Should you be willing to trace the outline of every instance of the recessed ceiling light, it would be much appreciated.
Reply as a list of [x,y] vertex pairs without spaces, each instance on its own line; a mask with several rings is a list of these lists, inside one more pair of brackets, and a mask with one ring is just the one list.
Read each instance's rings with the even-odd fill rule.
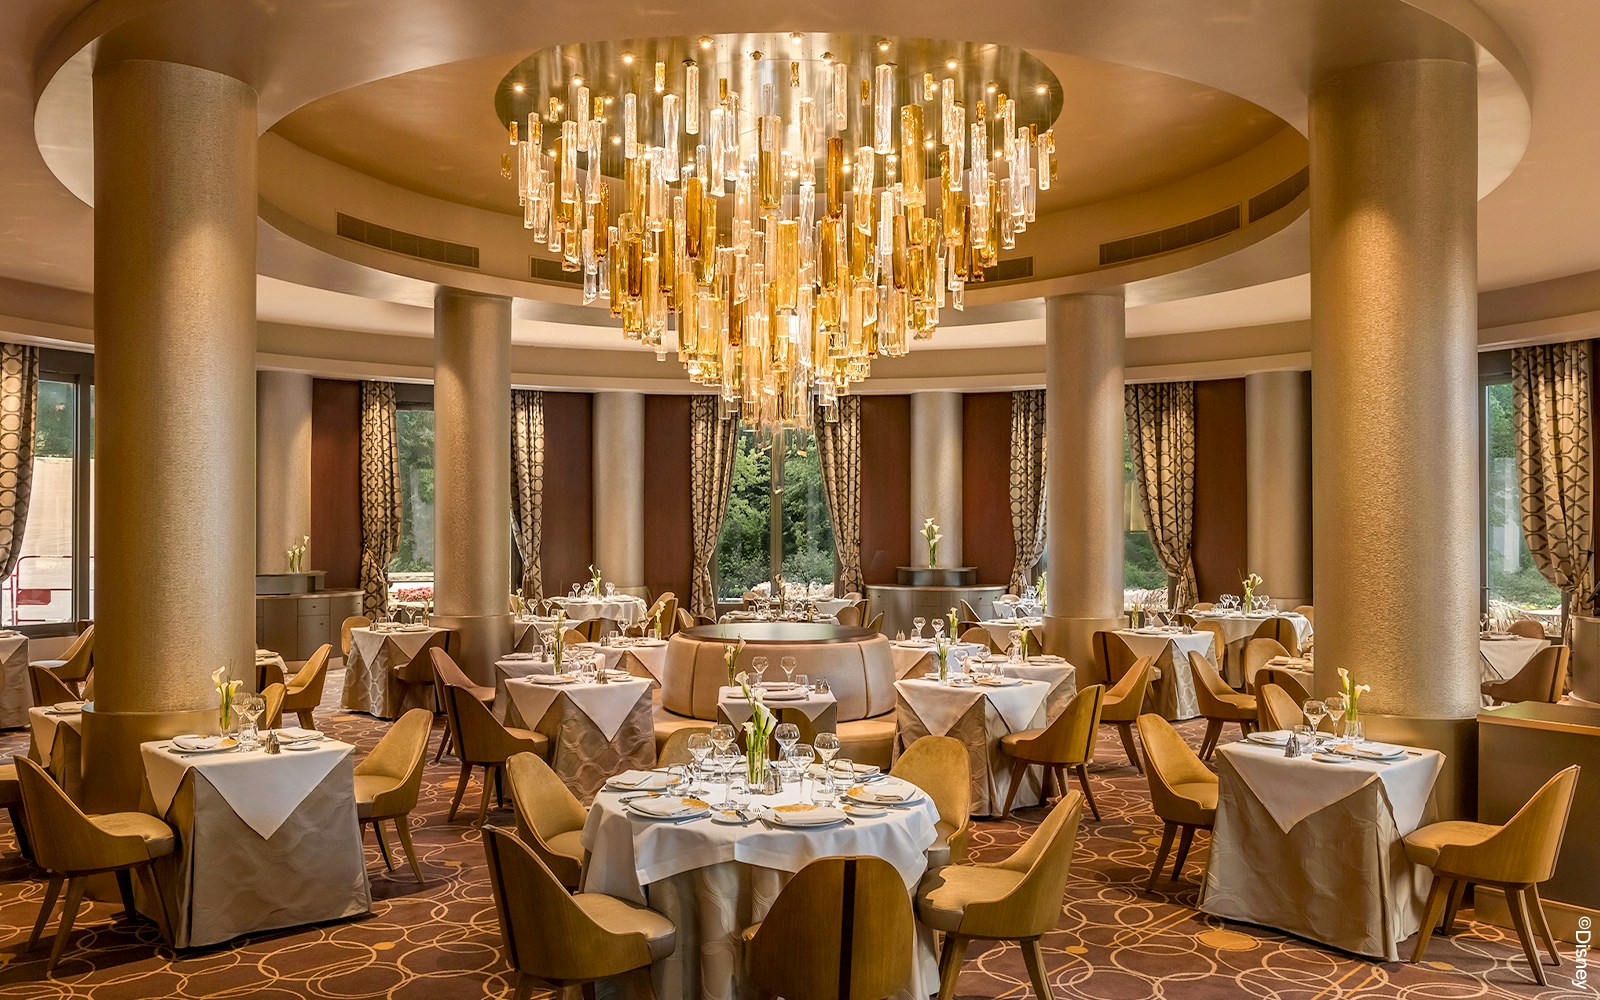
[[881,51],[887,52],[891,45],[887,39],[880,39],[877,43],[877,48]]
[[802,35],[798,32],[794,32],[790,34],[790,42],[797,45],[802,41]]
[[847,173],[851,172],[852,167],[850,163],[846,163],[842,165],[842,172]]
[[823,62],[831,64],[834,60],[835,57],[831,51],[825,51],[822,55]]
[[1036,86],[1036,93],[1043,95],[1049,93],[1049,87],[1045,84],[1040,84]]
[[626,64],[631,65],[634,60],[634,55],[630,52],[624,52],[622,55],[622,61]]
[[709,49],[712,47],[713,41],[710,36],[701,36],[699,39],[699,44],[701,49]]
[[934,140],[930,139],[925,141],[925,148],[932,149],[936,146]]
[[514,92],[519,93],[524,93],[526,88],[524,84],[520,82],[513,84],[513,88]]

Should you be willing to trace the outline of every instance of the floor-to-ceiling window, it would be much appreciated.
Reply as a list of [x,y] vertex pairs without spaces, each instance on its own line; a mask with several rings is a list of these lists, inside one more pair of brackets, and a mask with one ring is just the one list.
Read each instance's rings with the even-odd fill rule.
[[775,558],[787,583],[830,583],[835,576],[834,540],[822,483],[814,436],[810,431],[788,433],[775,445],[748,429],[739,432],[727,514],[718,546],[716,574],[718,599],[735,600],[761,582],[770,581]]
[[1129,440],[1125,432],[1124,439],[1124,465],[1123,558],[1125,591],[1141,591],[1164,590],[1169,586],[1169,579],[1155,552],[1147,528],[1137,491]]
[[434,518],[435,496],[434,467],[434,412],[429,402],[401,401],[396,410],[396,432],[401,505],[401,528],[398,546],[389,566],[390,590],[394,600],[404,603],[416,603],[431,598],[434,564]]
[[1526,610],[1546,610],[1560,608],[1561,596],[1557,588],[1546,580],[1534,564],[1521,529],[1520,500],[1512,416],[1512,386],[1507,376],[1485,379],[1480,395],[1482,442],[1484,583],[1488,600]]

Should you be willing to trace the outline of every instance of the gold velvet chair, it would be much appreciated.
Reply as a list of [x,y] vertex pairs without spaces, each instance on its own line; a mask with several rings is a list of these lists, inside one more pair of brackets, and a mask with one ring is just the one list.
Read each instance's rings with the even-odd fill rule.
[[1551,877],[1557,862],[1579,777],[1579,767],[1573,764],[1555,775],[1503,826],[1450,820],[1426,826],[1403,838],[1408,860],[1432,870],[1434,878],[1412,960],[1420,962],[1443,912],[1445,934],[1453,933],[1455,913],[1465,888],[1477,884],[1502,888],[1517,933],[1538,985],[1548,985],[1530,930],[1530,918],[1557,968],[1562,964],[1536,886]]
[[1053,773],[1061,796],[1069,794],[1065,770],[1071,768],[1076,771],[1085,797],[1096,820],[1100,819],[1086,772],[1086,765],[1094,759],[1095,745],[1105,688],[1096,683],[1078,691],[1056,720],[1045,728],[1008,733],[1000,739],[1000,751],[1014,760],[1011,781],[1002,814],[1008,818],[1017,790],[1029,766],[1037,764],[1045,768],[1040,793],[1048,797],[1049,779]]
[[278,728],[286,691],[285,685],[281,683],[272,683],[261,690],[260,694],[263,699],[263,710],[258,719],[258,731]]
[[577,892],[582,883],[582,871],[586,853],[581,842],[581,834],[587,819],[587,811],[544,760],[532,753],[519,753],[510,758],[506,766],[506,779],[510,788],[518,835],[567,889]]
[[540,982],[559,990],[635,973],[640,986],[650,988],[650,964],[670,956],[676,948],[676,930],[671,921],[655,911],[600,893],[571,894],[528,846],[509,830],[486,826],[483,839],[490,880],[506,958],[516,974],[515,1000],[528,1000]]
[[928,848],[929,867],[965,861],[971,830],[971,779],[970,762],[966,745],[952,737],[928,735],[918,738],[902,753],[889,772],[893,776],[916,786],[929,795],[939,813],[934,844]]
[[1507,630],[1509,634],[1527,638],[1540,639],[1546,638],[1544,626],[1539,622],[1529,619],[1520,619],[1511,623]]
[[392,821],[418,884],[424,884],[424,879],[410,833],[408,818],[417,805],[433,715],[424,709],[412,708],[396,721],[375,747],[354,769],[354,785],[359,824],[371,824],[387,868],[392,871],[393,865],[381,827],[382,820]]
[[871,631],[875,633],[881,633],[886,613],[880,612],[873,616],[866,627]]
[[1138,658],[1123,639],[1110,630],[1097,630],[1092,637],[1092,649],[1094,676],[1083,679],[1110,686],[1115,685],[1135,663]]
[[1206,602],[1197,602],[1191,605],[1190,610],[1195,612],[1212,610],[1216,607],[1214,602]]
[[72,698],[63,700],[75,700],[81,697],[82,686],[91,674],[95,629],[91,622],[74,640],[59,659],[47,659],[32,661],[31,665],[51,670],[72,691]]
[[1265,639],[1274,640],[1286,650],[1288,655],[1300,656],[1298,633],[1290,619],[1275,616],[1265,620],[1258,625],[1251,638],[1254,641]]
[[1257,689],[1269,684],[1279,687],[1289,696],[1296,706],[1303,705],[1311,696],[1309,692],[1295,675],[1286,669],[1268,667],[1261,670],[1256,676]]
[[[690,737],[697,734],[709,735],[712,727],[708,726],[687,726],[674,729],[658,752],[657,765],[662,767],[692,763],[692,757],[687,748],[687,743]],[[743,736],[742,727],[734,727],[742,744]]]
[[771,1000],[875,1000],[897,994],[907,986],[912,973],[914,922],[910,897],[896,868],[880,857],[826,857],[810,862],[786,884],[763,920],[743,931],[747,967],[758,998]]
[[453,821],[474,768],[484,767],[484,778],[478,820],[480,827],[486,819],[490,801],[495,791],[497,777],[507,760],[518,753],[531,752],[545,758],[549,753],[549,738],[540,732],[503,726],[470,688],[462,688],[444,681],[442,692],[448,726],[461,768],[458,783],[447,818]]
[[1258,689],[1262,682],[1258,678],[1261,671],[1266,668],[1268,662],[1277,657],[1290,655],[1288,650],[1274,638],[1252,638],[1245,645],[1241,655],[1243,675],[1247,692]]
[[1484,682],[1481,686],[1481,693],[1500,703],[1531,702],[1555,703],[1559,701],[1565,690],[1570,647],[1560,645],[1547,647],[1537,652],[1517,674],[1504,681]]
[[1311,605],[1300,605],[1293,609],[1295,612],[1303,616],[1314,625],[1314,607]]
[[1100,716],[1100,723],[1115,725],[1129,761],[1141,775],[1143,770],[1136,747],[1133,730],[1135,721],[1142,712],[1155,668],[1151,657],[1141,657],[1103,697]]
[[690,613],[688,609],[680,607],[677,612],[677,630],[684,630],[696,627],[697,623],[695,617]]
[[1218,795],[1218,777],[1200,759],[1171,725],[1157,714],[1144,714],[1137,722],[1146,757],[1146,774],[1153,811],[1164,823],[1162,842],[1146,888],[1153,891],[1177,833],[1182,832],[1172,874],[1173,881],[1179,880],[1196,829],[1212,830],[1215,820]]
[[144,812],[121,812],[90,816],[82,812],[40,766],[24,757],[17,757],[15,765],[35,862],[49,873],[46,893],[26,948],[32,949],[37,943],[65,883],[66,898],[46,972],[52,974],[69,937],[90,876],[114,871],[127,914],[135,914],[130,872],[137,872],[149,895],[158,907],[158,924],[164,940],[171,944],[172,936],[163,898],[155,883],[152,862],[175,851],[177,836],[166,822]]
[[1265,683],[1258,687],[1257,691],[1259,722],[1261,729],[1268,731],[1291,731],[1297,726],[1305,724],[1305,719],[1300,706],[1304,701],[1297,702],[1285,689],[1274,683]]
[[[465,674],[451,657],[442,650],[434,650],[431,655],[436,685],[452,685],[469,693],[481,703],[492,709],[496,693],[493,685],[479,685]],[[453,746],[453,733],[447,724],[441,735],[438,749],[434,757],[434,763],[438,763]]]
[[372,622],[368,617],[359,615],[345,618],[342,622],[340,632],[341,638],[340,642],[341,654],[344,659],[348,660],[351,648],[351,631],[356,628],[366,628],[371,626]]
[[50,706],[58,703],[79,701],[78,693],[68,686],[52,669],[36,664],[29,664],[28,673],[34,706]]
[[396,664],[390,669],[403,692],[400,702],[402,708],[408,703],[436,712],[440,704],[441,694],[436,690],[432,654],[436,651],[447,654],[449,632],[439,631],[431,635],[406,662]]
[[1039,939],[1057,926],[1084,804],[1083,796],[1073,791],[1064,796],[1030,838],[1007,859],[991,863],[946,866],[929,872],[917,887],[916,912],[923,925],[946,933],[940,961],[940,1000],[951,1000],[970,940],[1018,940],[1035,994],[1041,1000],[1051,1000],[1053,994],[1046,977]]
[[282,706],[282,711],[295,713],[300,726],[310,730],[315,728],[314,709],[320,705],[323,696],[328,662],[331,655],[331,645],[323,644],[313,654],[295,675],[285,685],[286,691]]
[[[1229,657],[1229,646],[1226,635],[1220,622],[1208,619],[1194,619],[1191,626],[1196,633],[1203,632],[1210,632],[1213,638],[1211,659],[1219,672],[1226,674]],[[1175,656],[1173,665],[1175,670],[1183,670],[1183,665]]]
[[1222,679],[1210,661],[1197,651],[1191,651],[1188,655],[1194,687],[1201,715],[1207,719],[1207,729],[1200,751],[1201,759],[1209,760],[1220,738],[1224,725],[1229,722],[1237,722],[1243,735],[1247,735],[1255,725],[1257,716],[1256,696],[1234,692]]

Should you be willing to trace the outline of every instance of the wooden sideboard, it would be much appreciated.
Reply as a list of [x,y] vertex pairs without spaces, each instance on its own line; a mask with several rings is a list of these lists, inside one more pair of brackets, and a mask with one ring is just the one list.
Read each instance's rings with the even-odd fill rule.
[[340,628],[345,618],[361,614],[362,591],[352,589],[290,594],[263,594],[256,597],[257,620],[256,646],[279,652],[287,662],[304,661],[323,643],[332,644],[335,656],[340,656]]

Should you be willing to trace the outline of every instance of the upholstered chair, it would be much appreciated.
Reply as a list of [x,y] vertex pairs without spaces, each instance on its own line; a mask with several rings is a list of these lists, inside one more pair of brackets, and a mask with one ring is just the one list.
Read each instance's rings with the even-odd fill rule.
[[1293,624],[1289,619],[1275,616],[1265,620],[1258,625],[1252,636],[1252,640],[1270,639],[1276,641],[1287,651],[1288,655],[1298,656],[1300,652],[1298,634]]
[[[441,649],[435,649],[431,654],[436,684],[454,686],[469,693],[486,707],[492,708],[495,698],[495,688],[491,685],[479,685],[465,674],[451,657]],[[433,760],[436,764],[453,748],[453,732],[447,724],[440,738],[440,742]]]
[[1196,829],[1211,830],[1215,822],[1218,794],[1218,777],[1200,759],[1171,725],[1157,714],[1140,715],[1137,723],[1146,758],[1146,775],[1154,811],[1164,824],[1162,842],[1146,888],[1152,892],[1171,849],[1174,836],[1182,832],[1172,874],[1173,881],[1179,880]]
[[695,618],[688,609],[680,607],[677,612],[677,630],[684,630],[696,627],[697,623]]
[[588,638],[584,631],[574,627],[569,627],[564,630],[561,636],[563,643],[569,646],[582,643],[593,641]]
[[345,618],[341,624],[340,635],[340,642],[341,654],[344,659],[348,660],[351,648],[351,633],[353,629],[370,627],[372,623],[368,617],[358,615]]
[[1267,667],[1261,670],[1256,676],[1257,689],[1270,684],[1281,688],[1297,706],[1302,705],[1312,696],[1296,675],[1285,669]]
[[585,620],[574,625],[572,629],[584,636],[582,641],[593,642],[599,642],[607,633],[621,630],[617,622],[608,618],[600,617]]
[[983,617],[978,614],[970,603],[964,599],[960,599],[958,602],[959,613],[962,618],[968,621],[981,621]]
[[1229,722],[1237,722],[1243,735],[1247,735],[1255,725],[1257,714],[1256,696],[1234,692],[1223,680],[1209,660],[1197,651],[1191,651],[1188,655],[1194,687],[1201,715],[1207,719],[1207,728],[1200,752],[1201,758],[1209,760],[1219,740],[1224,725]]
[[94,641],[94,626],[91,622],[69,646],[60,659],[33,660],[31,665],[50,669],[72,691],[72,698],[62,700],[76,700],[91,672]]
[[1151,657],[1141,657],[1103,697],[1100,718],[1100,723],[1114,725],[1117,729],[1129,761],[1139,773],[1144,773],[1136,747],[1133,730],[1134,723],[1141,712],[1148,694],[1155,668]]
[[417,804],[433,715],[424,709],[412,708],[393,724],[377,745],[354,769],[354,783],[359,823],[371,825],[388,870],[394,868],[381,827],[382,820],[391,820],[417,882],[424,882],[417,855],[411,838],[408,817]]
[[0,764],[0,806],[7,811],[17,838],[19,851],[24,858],[31,860],[33,855],[28,838],[23,808],[20,782],[15,765],[10,763]]
[[1030,838],[1008,858],[997,862],[941,867],[926,874],[917,888],[916,912],[923,925],[946,933],[940,961],[940,1000],[952,998],[970,940],[1018,940],[1035,994],[1041,1000],[1051,1000],[1053,994],[1046,977],[1038,940],[1057,925],[1085,800],[1076,792],[1069,792],[1060,800]]
[[1110,630],[1097,630],[1092,637],[1092,648],[1094,675],[1082,679],[1109,686],[1116,684],[1134,664],[1138,658],[1123,639]]
[[1536,886],[1551,877],[1557,862],[1581,769],[1573,764],[1552,777],[1510,820],[1500,826],[1462,821],[1447,821],[1424,826],[1403,839],[1408,860],[1432,870],[1434,878],[1412,960],[1420,962],[1443,912],[1445,934],[1453,933],[1455,913],[1466,887],[1477,884],[1502,888],[1517,933],[1538,985],[1548,985],[1530,930],[1530,918],[1557,968],[1562,964]]
[[1521,619],[1511,623],[1507,630],[1510,634],[1526,638],[1541,639],[1546,638],[1545,629],[1541,623],[1530,619]]
[[331,655],[331,645],[323,644],[313,654],[295,675],[285,684],[286,692],[282,707],[282,711],[295,713],[300,726],[309,729],[315,729],[314,709],[320,705],[323,696],[328,662]]
[[[712,727],[708,726],[687,726],[673,729],[658,753],[657,764],[662,767],[692,763],[692,756],[687,749],[687,743],[690,737],[697,734],[709,734]],[[742,730],[735,728],[741,741],[743,737]]]
[[400,701],[401,707],[409,703],[436,711],[440,703],[440,694],[435,688],[435,681],[432,655],[434,651],[447,652],[449,632],[439,631],[431,635],[406,662],[395,664],[391,669],[394,677],[404,692]]
[[1196,612],[1213,610],[1215,607],[1215,602],[1197,602],[1191,605],[1190,609]]
[[89,876],[114,871],[126,911],[135,914],[130,872],[137,872],[151,899],[158,905],[158,923],[164,940],[171,944],[172,936],[163,898],[156,884],[151,862],[174,852],[177,842],[175,831],[162,820],[145,812],[121,812],[90,816],[83,813],[41,767],[22,756],[14,760],[36,865],[50,873],[45,895],[27,947],[34,948],[65,885],[66,898],[46,972],[51,975],[63,951],[83,899]]
[[981,645],[987,647],[991,653],[1003,653],[1004,649],[995,641],[992,633],[987,629],[973,623],[962,623],[963,627],[960,636],[960,640],[965,643]]
[[1560,645],[1545,648],[1536,653],[1516,675],[1504,681],[1483,682],[1480,692],[1499,703],[1532,702],[1554,703],[1560,700],[1565,690],[1570,647]]
[[1295,613],[1301,614],[1303,616],[1314,625],[1314,607],[1311,605],[1300,605],[1293,609]]
[[890,771],[891,775],[918,787],[928,794],[940,814],[936,826],[936,842],[927,850],[930,866],[964,862],[971,831],[971,778],[968,748],[960,741],[950,737],[929,735],[918,738],[902,754]]
[[864,623],[863,615],[864,605],[862,601],[858,603],[841,607],[836,613],[836,619],[841,626],[860,627]]
[[263,700],[263,710],[258,718],[258,729],[262,730],[278,728],[286,692],[285,684],[280,683],[274,683],[268,685],[259,692]]
[[587,819],[587,811],[544,760],[532,753],[519,753],[510,758],[506,766],[506,774],[516,818],[518,835],[567,889],[576,892],[581,885],[585,851],[581,843],[581,834]]
[[1298,702],[1283,688],[1276,684],[1267,683],[1258,687],[1257,693],[1259,722],[1261,729],[1269,731],[1291,731],[1297,726],[1305,724],[1305,719],[1300,706],[1304,701]]
[[70,687],[51,669],[34,663],[29,665],[28,673],[34,706],[46,706],[79,700],[78,694]]
[[[914,921],[910,898],[899,872],[883,858],[869,857],[825,857],[806,864],[784,887],[763,920],[743,931],[747,968],[758,997],[765,1000],[875,1000],[897,994],[906,988],[912,973]],[[852,920],[840,920],[841,913],[851,915]]]
[[[1226,634],[1220,622],[1208,619],[1195,619],[1191,627],[1196,632],[1210,632],[1213,638],[1211,662],[1215,664],[1218,671],[1226,675],[1230,657],[1229,645]],[[1174,669],[1182,670],[1184,665],[1174,656]],[[1241,687],[1243,686],[1241,669]]]
[[1086,772],[1086,765],[1093,760],[1105,688],[1097,684],[1079,690],[1056,720],[1044,729],[1025,730],[1007,734],[1000,739],[1000,750],[1014,761],[1011,780],[1002,815],[1009,816],[1016,793],[1028,767],[1036,764],[1044,767],[1045,776],[1041,784],[1042,794],[1048,795],[1049,775],[1054,774],[1060,795],[1068,795],[1065,772],[1068,767],[1076,771],[1085,797],[1096,820],[1100,819]]
[[885,613],[880,612],[873,616],[866,627],[872,632],[877,633],[882,633],[883,625],[885,618]]
[[470,688],[461,688],[444,681],[442,694],[453,744],[461,766],[458,784],[447,818],[453,822],[474,767],[483,767],[485,772],[478,821],[480,827],[486,818],[491,797],[495,790],[497,777],[507,760],[518,753],[531,752],[545,758],[549,753],[549,739],[543,734],[532,730],[504,727]]
[[642,987],[650,988],[648,971],[652,963],[669,957],[676,948],[676,929],[670,920],[654,911],[602,893],[571,894],[532,850],[510,830],[488,827],[482,832],[489,876],[506,959],[516,973],[515,999],[528,1000],[540,983],[559,991],[633,973]]
[[1261,682],[1257,677],[1271,660],[1277,657],[1290,655],[1288,650],[1274,638],[1252,638],[1245,645],[1241,654],[1242,668],[1246,692],[1256,690]]

